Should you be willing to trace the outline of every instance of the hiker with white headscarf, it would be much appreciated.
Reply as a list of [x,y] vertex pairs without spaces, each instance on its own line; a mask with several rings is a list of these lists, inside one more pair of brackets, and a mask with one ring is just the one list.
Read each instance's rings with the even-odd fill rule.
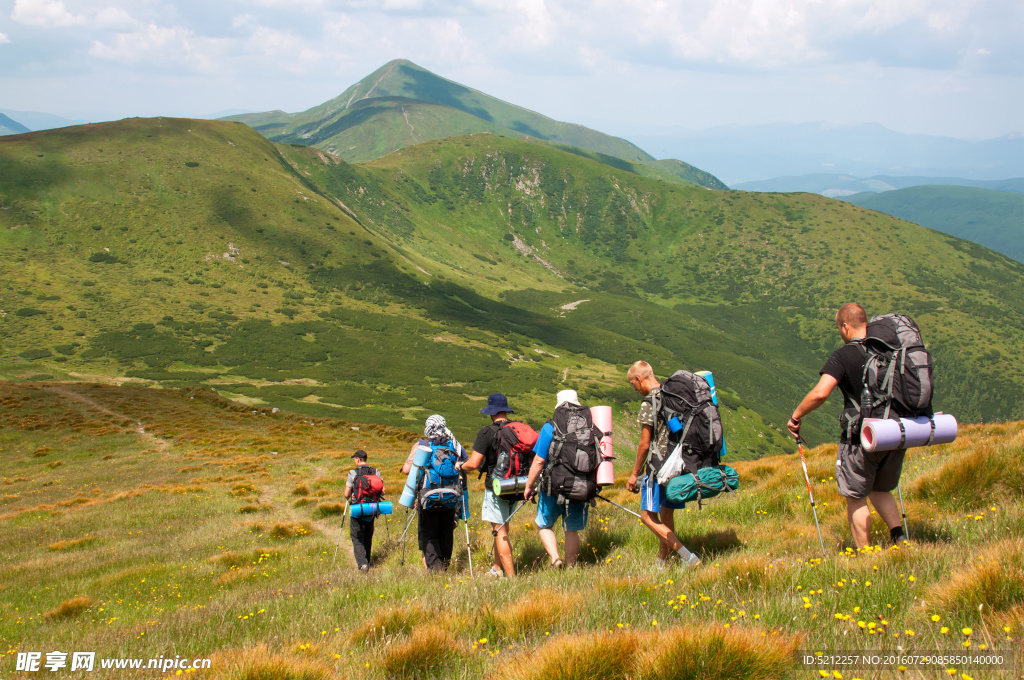
[[[454,542],[454,531],[457,525],[459,508],[436,507],[424,508],[422,500],[419,496],[416,503],[418,519],[418,534],[419,548],[422,553],[425,567],[432,571],[444,571],[450,566]],[[426,419],[424,431],[424,437],[414,444],[402,469],[402,473],[408,475],[414,464],[414,460],[420,447],[432,448],[435,453],[431,458],[436,462],[450,451],[454,452],[455,462],[453,469],[460,470],[462,464],[468,457],[466,450],[455,438],[442,415],[434,414]],[[427,480],[429,475],[423,474],[420,479]],[[421,480],[421,488],[425,482]]]

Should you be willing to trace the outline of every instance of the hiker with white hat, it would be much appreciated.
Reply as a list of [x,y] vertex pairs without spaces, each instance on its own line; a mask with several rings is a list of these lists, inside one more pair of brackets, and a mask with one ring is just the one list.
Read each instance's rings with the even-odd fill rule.
[[579,532],[586,528],[589,505],[598,492],[596,481],[597,469],[600,459],[599,431],[595,428],[589,409],[581,405],[576,390],[564,390],[557,393],[555,414],[542,428],[534,448],[535,455],[526,484],[526,499],[538,496],[537,524],[541,541],[554,568],[563,566],[553,528],[558,518],[562,518],[565,537],[565,566],[572,566],[576,563],[580,546]]

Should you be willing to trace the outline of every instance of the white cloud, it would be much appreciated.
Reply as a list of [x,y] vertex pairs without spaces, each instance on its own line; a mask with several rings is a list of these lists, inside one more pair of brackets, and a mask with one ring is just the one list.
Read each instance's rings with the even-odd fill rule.
[[92,57],[131,64],[154,64],[165,66],[187,65],[190,69],[201,73],[214,74],[225,70],[224,58],[225,48],[231,41],[227,39],[201,37],[186,28],[160,26],[152,21],[134,31],[119,33],[110,42],[94,41],[88,51]]
[[82,18],[74,15],[68,11],[62,0],[15,0],[11,16],[16,21],[23,24],[46,28],[65,27],[82,23]]
[[10,43],[10,39],[4,34],[0,32],[0,44]]

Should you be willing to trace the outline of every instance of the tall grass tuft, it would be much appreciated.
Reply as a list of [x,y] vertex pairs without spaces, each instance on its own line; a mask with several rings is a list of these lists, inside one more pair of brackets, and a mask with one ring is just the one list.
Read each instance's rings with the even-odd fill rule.
[[647,632],[617,632],[559,636],[536,651],[522,655],[493,674],[493,680],[589,680],[593,678],[631,680],[725,680],[772,679],[784,677],[792,664],[792,654],[798,638],[770,636],[762,629],[730,629],[719,625],[684,629],[676,627]]
[[412,632],[415,626],[427,618],[427,613],[422,605],[417,603],[402,607],[379,608],[370,618],[351,632],[350,641],[355,644],[366,644],[380,642],[386,643],[396,635],[407,635]]
[[336,676],[320,660],[294,655],[287,655],[271,652],[264,644],[255,647],[227,650],[215,654],[211,659],[211,678],[237,680],[327,680]]
[[932,587],[929,605],[936,611],[955,612],[969,614],[978,611],[979,606],[983,606],[986,613],[1005,611],[1024,604],[1024,540],[1017,538],[1000,541],[977,556],[975,563],[955,572],[945,582],[941,582]]
[[44,614],[43,618],[47,620],[54,621],[64,620],[74,618],[79,616],[98,603],[88,596],[79,596],[63,602],[56,608]]
[[1019,447],[986,443],[965,452],[958,450],[956,455],[934,472],[919,477],[913,486],[919,498],[934,501],[947,508],[956,509],[972,509],[999,500],[1009,500],[1024,497],[1024,461]]
[[792,655],[796,645],[796,638],[769,636],[763,631],[756,629],[730,629],[719,626],[682,629],[678,628],[668,629],[661,634],[649,634],[646,641],[638,647],[634,677],[646,680],[674,680],[680,678],[699,680],[767,680],[785,677],[792,664]]
[[491,676],[492,680],[592,680],[598,678],[602,680],[626,680],[632,678],[633,657],[638,647],[644,643],[644,636],[636,633],[607,633],[562,635],[553,638],[547,644],[518,656],[510,662],[502,666]]
[[514,640],[549,631],[563,622],[571,615],[580,611],[581,596],[550,589],[545,589],[531,593],[520,600],[503,607],[485,606],[479,614],[483,628],[492,638]]
[[416,627],[410,637],[404,641],[388,645],[381,658],[381,666],[387,678],[446,678],[452,675],[451,671],[461,666],[469,654],[464,643],[460,643],[448,629],[437,624],[431,624]]

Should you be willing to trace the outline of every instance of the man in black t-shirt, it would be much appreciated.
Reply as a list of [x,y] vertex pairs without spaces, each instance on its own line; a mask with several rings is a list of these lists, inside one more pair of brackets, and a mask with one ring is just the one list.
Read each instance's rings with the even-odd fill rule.
[[484,427],[478,432],[469,459],[458,468],[462,470],[476,470],[482,468],[488,473],[485,487],[481,517],[484,521],[489,522],[497,533],[494,538],[494,563],[488,575],[493,577],[514,576],[514,568],[507,522],[513,510],[514,503],[495,495],[490,484],[490,474],[496,462],[498,454],[498,433],[503,425],[509,421],[508,414],[513,413],[506,396],[499,393],[488,396],[488,405],[481,409],[481,413],[491,417],[492,423]]
[[896,502],[891,492],[899,483],[905,451],[866,452],[860,445],[859,401],[863,386],[863,372],[867,354],[861,342],[867,335],[867,316],[862,307],[855,303],[847,303],[837,312],[835,324],[845,344],[831,355],[820,372],[821,377],[817,385],[811,389],[794,411],[787,425],[793,435],[799,437],[801,419],[825,402],[837,385],[844,396],[844,411],[840,420],[843,425],[837,456],[835,475],[840,493],[847,500],[847,515],[854,541],[858,549],[868,546],[871,517],[868,499],[889,528],[892,541],[897,544],[905,539]]

